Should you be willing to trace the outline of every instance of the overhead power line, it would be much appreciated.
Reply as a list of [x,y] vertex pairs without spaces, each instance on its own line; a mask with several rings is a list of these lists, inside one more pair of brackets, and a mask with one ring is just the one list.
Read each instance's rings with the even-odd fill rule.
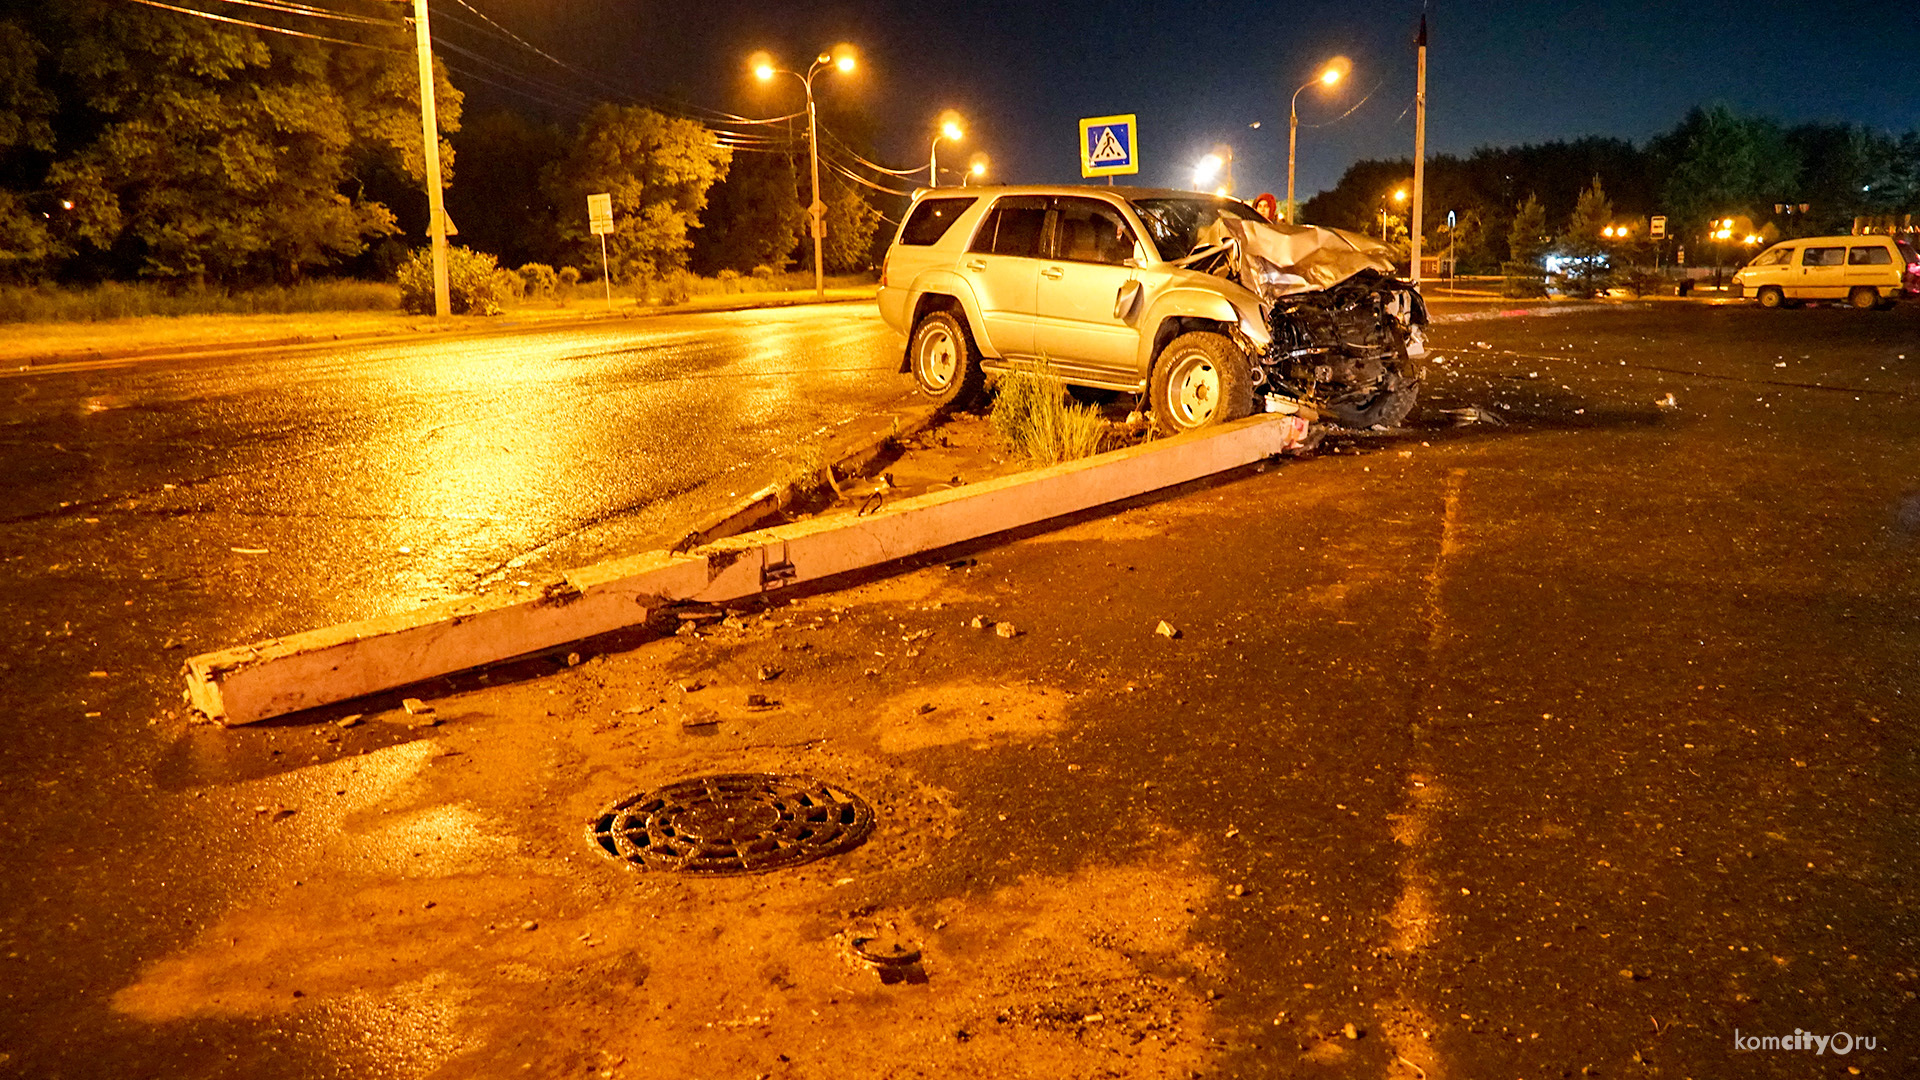
[[310,5],[270,0],[217,0],[217,2],[272,11],[290,15],[325,19],[400,29],[405,29],[405,21],[384,19],[348,14]]
[[217,22],[300,38],[356,47],[391,53],[405,53],[402,49],[322,35],[235,18],[201,10],[164,3],[159,0],[127,0],[130,2]]

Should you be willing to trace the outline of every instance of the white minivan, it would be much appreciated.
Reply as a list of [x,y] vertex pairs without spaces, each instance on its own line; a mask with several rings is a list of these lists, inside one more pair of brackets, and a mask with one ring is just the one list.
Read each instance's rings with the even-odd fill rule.
[[1792,302],[1814,299],[1845,300],[1857,309],[1871,309],[1899,298],[1920,296],[1920,257],[1906,241],[1878,235],[1797,238],[1773,245],[1735,273],[1732,281],[1744,297],[1757,299],[1763,307],[1776,308]]

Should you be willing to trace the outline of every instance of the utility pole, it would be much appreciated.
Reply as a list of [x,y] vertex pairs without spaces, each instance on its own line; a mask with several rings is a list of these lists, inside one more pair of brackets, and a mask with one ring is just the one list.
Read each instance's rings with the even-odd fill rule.
[[425,180],[430,212],[431,257],[434,280],[436,317],[444,319],[450,316],[447,231],[442,188],[429,21],[427,0],[413,0],[421,100]]
[[1416,104],[1416,137],[1411,216],[1410,279],[1417,287],[1421,280],[1422,240],[1424,193],[1424,184],[1427,60],[1428,34],[1426,16],[1423,10],[1417,39],[1418,57]]

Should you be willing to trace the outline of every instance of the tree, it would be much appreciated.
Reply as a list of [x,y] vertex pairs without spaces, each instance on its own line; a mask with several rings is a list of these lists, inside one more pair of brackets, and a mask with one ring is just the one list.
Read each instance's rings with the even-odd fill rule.
[[1752,217],[1776,203],[1792,202],[1801,163],[1777,125],[1770,120],[1741,118],[1723,105],[1705,109],[1695,108],[1676,130],[1654,140],[1651,150],[1672,164],[1663,191],[1665,207],[1674,220],[1676,235],[1685,236],[1704,228],[1708,220],[1741,215]]
[[823,179],[823,195],[826,206],[825,220],[827,232],[823,245],[823,264],[828,273],[847,273],[865,271],[872,266],[872,242],[881,219],[880,213],[869,201],[864,190],[851,182],[837,179]]
[[56,101],[39,83],[39,66],[46,49],[16,22],[0,20],[0,186],[0,255],[0,279],[34,278],[60,249],[46,216],[52,206],[37,215],[25,197],[8,188],[17,187],[22,176],[32,170],[31,161],[53,149],[52,117]]
[[1559,247],[1568,293],[1589,298],[1606,288],[1609,280],[1608,251],[1612,245],[1605,233],[1610,230],[1613,218],[1612,204],[1605,194],[1600,176],[1595,175],[1590,186],[1580,192],[1566,232],[1560,239]]
[[784,271],[793,260],[793,253],[805,233],[807,217],[799,192],[794,158],[782,152],[757,152],[735,157],[725,180],[711,190],[709,204],[694,242],[693,263],[698,272],[711,275],[725,269],[748,274],[761,265]]
[[[349,155],[363,151],[391,157],[420,177],[417,83],[410,58],[398,48],[404,29],[377,0],[346,0],[341,12],[383,19],[388,25],[343,24],[371,49],[310,40],[101,0],[49,0],[33,13],[40,42],[57,44],[56,156],[43,181],[71,204],[71,239],[104,271],[193,284],[287,280],[360,251],[368,237],[391,231],[394,218],[385,206],[347,193]],[[438,90],[442,127],[457,129],[461,95],[443,81]]]
[[1536,196],[1529,194],[1526,200],[1518,205],[1508,234],[1509,260],[1502,265],[1505,276],[1504,294],[1511,297],[1534,297],[1546,295],[1543,270],[1537,262],[1552,240],[1547,231],[1545,209]]
[[727,175],[732,151],[717,144],[711,131],[694,121],[669,117],[642,107],[602,104],[587,115],[568,157],[548,171],[548,189],[561,207],[562,234],[585,264],[589,237],[585,215],[585,197],[595,193],[610,193],[614,212],[614,233],[608,237],[608,259],[617,280],[656,278],[687,267],[691,229],[696,228],[710,188]]
[[501,109],[465,124],[455,143],[460,155],[460,181],[447,191],[447,210],[461,229],[460,241],[475,249],[496,255],[505,265],[519,266],[532,262],[551,263],[561,259],[559,224],[562,212],[541,180],[543,172],[567,156],[570,140],[558,127],[534,122],[515,112]]

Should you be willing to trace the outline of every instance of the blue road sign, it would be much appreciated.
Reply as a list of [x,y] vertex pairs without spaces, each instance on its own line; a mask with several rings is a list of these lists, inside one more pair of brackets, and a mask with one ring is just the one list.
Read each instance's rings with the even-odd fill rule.
[[1137,174],[1139,170],[1136,115],[1132,114],[1083,119],[1080,123],[1080,152],[1083,177]]

